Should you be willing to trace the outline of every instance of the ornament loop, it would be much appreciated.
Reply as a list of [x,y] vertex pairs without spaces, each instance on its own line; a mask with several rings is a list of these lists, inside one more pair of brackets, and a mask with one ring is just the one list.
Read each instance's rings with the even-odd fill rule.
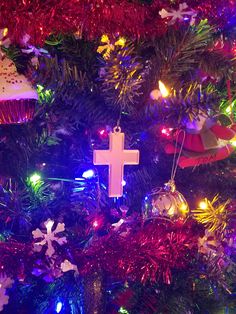
[[[185,139],[185,135],[186,135],[184,130],[178,130],[176,141],[175,150],[174,154],[172,167],[171,174],[171,178],[170,182],[174,182],[174,181],[178,166],[178,164],[183,148]],[[178,155],[177,154],[177,149],[178,139],[181,133],[182,131],[183,133],[183,137],[182,141]]]
[[116,126],[113,128],[113,132],[116,133],[121,133],[121,127],[120,126]]

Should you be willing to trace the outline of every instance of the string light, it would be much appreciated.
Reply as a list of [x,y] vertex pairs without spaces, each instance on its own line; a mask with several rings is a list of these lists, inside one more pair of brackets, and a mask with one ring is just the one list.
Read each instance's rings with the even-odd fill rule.
[[161,134],[167,137],[169,137],[170,136],[172,131],[173,131],[173,128],[167,128],[163,127],[161,130]]
[[108,137],[109,131],[107,127],[105,128],[99,129],[98,132],[100,138],[102,139],[106,139]]
[[230,142],[232,146],[236,147],[236,137],[234,137]]
[[30,183],[34,185],[35,185],[41,181],[41,175],[37,173],[35,173],[31,175],[29,179]]
[[104,135],[104,134],[106,130],[104,129],[100,130],[99,133],[100,135]]
[[125,314],[129,314],[129,313],[124,307],[120,307],[119,311],[117,312],[120,313]]
[[8,28],[4,28],[3,33],[4,38],[6,35],[7,37],[8,32]]
[[227,207],[230,202],[230,200],[228,200],[224,202],[223,203],[219,202],[219,198],[217,194],[213,199],[212,201],[205,199],[199,203],[199,204],[197,209],[192,211],[195,219],[200,223],[204,225],[209,231],[210,232],[215,232],[217,231],[219,233],[223,232],[227,225],[228,219],[228,212]]
[[60,300],[58,303],[57,301],[56,308],[55,309],[56,313],[60,313],[62,309],[63,304]]
[[84,173],[83,171],[82,177],[86,179],[90,179],[94,177],[95,175],[94,170],[90,169],[88,171],[87,169]]
[[208,205],[206,201],[201,201],[199,204],[199,208],[204,210],[205,209],[209,208],[208,207]]
[[233,107],[229,106],[225,109],[225,111],[227,114],[231,114],[232,110],[232,108]]
[[158,82],[160,93],[161,91],[161,96],[164,98],[168,97],[170,93],[166,86],[164,84],[160,79]]
[[97,220],[96,219],[93,223],[93,227],[96,228],[100,225],[99,224]]

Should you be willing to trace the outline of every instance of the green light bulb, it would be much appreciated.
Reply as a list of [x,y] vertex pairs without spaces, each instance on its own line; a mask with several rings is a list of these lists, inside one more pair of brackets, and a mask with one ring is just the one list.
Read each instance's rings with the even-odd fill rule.
[[31,175],[29,179],[32,184],[35,185],[41,180],[41,175],[37,173],[35,173]]
[[119,312],[119,313],[124,314],[129,314],[129,313],[124,307],[120,307]]

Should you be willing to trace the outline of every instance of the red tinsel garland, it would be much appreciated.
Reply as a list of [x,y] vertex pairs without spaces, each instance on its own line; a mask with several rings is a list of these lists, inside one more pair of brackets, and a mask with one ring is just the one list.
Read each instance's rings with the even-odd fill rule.
[[107,235],[100,236],[96,235],[88,241],[85,248],[78,248],[79,236],[76,243],[69,242],[63,247],[57,247],[57,251],[54,257],[50,260],[45,254],[46,247],[39,252],[35,252],[31,243],[21,243],[11,239],[6,242],[0,242],[0,274],[3,273],[10,277],[17,278],[22,281],[28,276],[34,275],[41,276],[47,281],[62,276],[63,272],[61,268],[62,262],[69,261],[76,265],[80,274],[86,277],[93,273],[104,272],[113,278],[124,281],[129,280],[142,283],[159,281],[169,284],[172,282],[172,273],[177,270],[191,270],[193,261],[200,263],[204,262],[199,256],[199,237],[204,236],[204,228],[200,226],[197,222],[189,218],[185,222],[181,219],[172,221],[162,217],[151,220],[143,221],[138,219],[128,220],[119,227],[114,228],[112,227]]
[[47,36],[53,33],[81,32],[89,38],[95,38],[104,33],[109,34],[115,34],[119,33],[133,37],[139,37],[155,35],[161,35],[167,30],[167,23],[166,19],[161,19],[159,12],[162,8],[168,9],[173,8],[177,9],[180,3],[186,2],[190,9],[196,10],[199,18],[208,18],[210,22],[215,23],[221,26],[228,21],[235,11],[236,5],[234,0],[188,0],[184,1],[154,0],[152,5],[142,4],[137,1],[133,1],[123,0],[119,1],[111,0],[10,0],[2,0],[0,4],[0,27],[8,27],[10,39],[14,42],[20,43],[25,34],[30,35],[30,43],[42,45]]
[[27,33],[30,37],[30,42],[34,44],[42,44],[48,35],[53,32],[58,33],[73,32],[77,30],[76,24],[78,13],[77,6],[79,6],[79,1],[57,0],[50,0],[46,1],[40,0],[13,0],[1,1],[0,8],[1,15],[0,18],[0,23],[1,27],[7,27],[9,31],[8,34],[12,41],[20,44]]
[[106,271],[116,278],[127,280],[127,278],[144,283],[149,280],[152,281],[161,280],[169,284],[171,281],[171,273],[173,269],[186,269],[192,259],[192,255],[197,252],[197,243],[199,234],[195,229],[193,222],[191,221],[185,223],[173,222],[166,220],[155,220],[148,223],[138,231],[132,231],[124,237],[115,232],[109,235],[107,239],[102,238],[94,242],[90,248],[82,253],[78,258],[78,262],[82,272],[86,272],[92,270],[102,269]]
[[25,273],[30,272],[32,268],[34,260],[33,255],[32,246],[31,244],[23,243],[18,242],[13,240],[8,241],[10,242],[0,242],[0,273],[2,272],[7,274],[7,275],[16,277],[20,278],[20,276],[25,277]]
[[[79,251],[73,250],[73,246],[60,252],[60,260],[61,262],[68,258],[67,253],[69,248],[70,254],[70,259],[77,261],[77,266],[81,274],[87,275],[88,273],[100,270],[106,271],[111,276],[119,279],[143,282],[160,280],[171,284],[171,274],[173,270],[180,269],[187,269],[198,250],[198,239],[201,232],[194,221],[190,220],[186,222],[180,221],[173,222],[165,219],[155,219],[154,221],[146,222],[144,226],[140,226],[140,222],[134,221],[130,230],[125,234],[114,229],[106,236],[95,238],[90,244],[88,248]],[[25,275],[30,275],[34,269],[35,263],[40,257],[47,268],[48,262],[43,252],[39,253],[34,252],[31,244],[20,243],[11,239],[9,242],[0,242],[0,271],[12,276],[24,279]]]

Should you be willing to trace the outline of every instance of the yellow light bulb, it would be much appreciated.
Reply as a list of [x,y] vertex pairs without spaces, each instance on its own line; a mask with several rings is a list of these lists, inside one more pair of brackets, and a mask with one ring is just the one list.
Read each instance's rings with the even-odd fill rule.
[[236,147],[236,135],[230,142],[232,146]]
[[160,79],[158,83],[159,85],[159,89],[163,98],[164,98],[168,97],[170,93],[169,91],[161,80]]
[[4,38],[8,33],[8,28],[4,28],[3,33]]
[[188,212],[188,205],[185,203],[180,204],[180,208],[179,206],[181,212],[186,213]]
[[209,208],[208,207],[208,205],[206,201],[201,201],[199,204],[199,208],[204,210],[205,209]]
[[232,111],[232,106],[228,106],[225,110],[227,114],[230,114]]

